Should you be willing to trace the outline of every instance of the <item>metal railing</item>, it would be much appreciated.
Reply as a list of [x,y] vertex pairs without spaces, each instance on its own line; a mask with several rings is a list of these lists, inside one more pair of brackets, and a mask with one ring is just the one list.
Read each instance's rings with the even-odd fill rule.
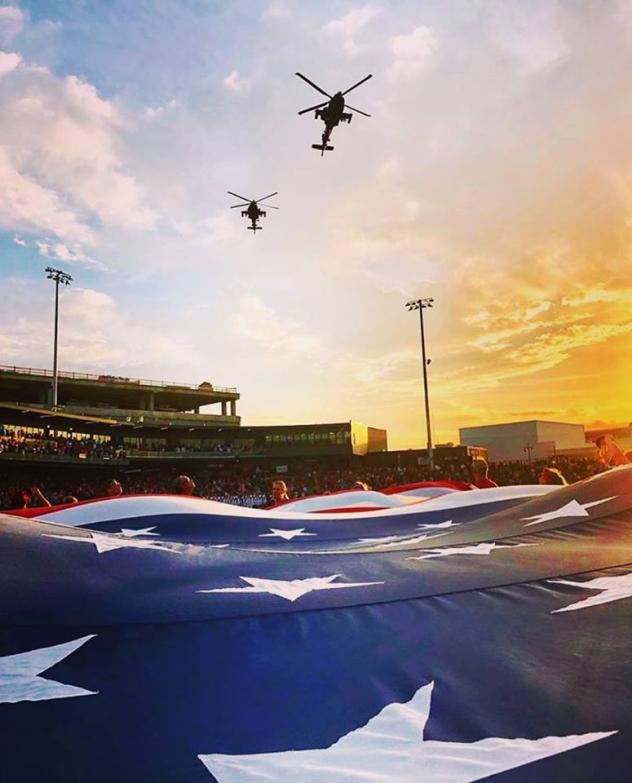
[[5,462],[13,462],[17,461],[26,462],[48,462],[84,464],[117,465],[128,465],[130,460],[126,457],[107,457],[87,456],[81,457],[74,455],[44,454],[40,453],[8,452],[0,452],[0,461]]
[[[106,374],[98,375],[94,374],[66,371],[59,371],[59,377],[77,380],[85,380],[116,384],[160,388],[174,391],[181,390],[201,392],[237,393],[236,387],[223,387],[212,384],[201,384],[197,385],[191,384],[114,376]],[[7,372],[18,374],[48,377],[52,378],[53,374],[51,370],[4,365],[0,365],[0,373]]]

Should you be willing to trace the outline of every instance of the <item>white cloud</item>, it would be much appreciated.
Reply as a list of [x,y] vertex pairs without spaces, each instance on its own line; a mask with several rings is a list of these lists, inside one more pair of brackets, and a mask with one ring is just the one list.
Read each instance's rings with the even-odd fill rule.
[[0,41],[7,42],[11,40],[22,30],[25,19],[25,14],[21,9],[15,6],[0,6]]
[[229,75],[224,78],[223,83],[226,88],[235,92],[241,92],[247,89],[250,85],[250,81],[247,79],[241,76],[237,70],[233,70]]
[[21,62],[21,58],[19,54],[12,52],[6,52],[0,51],[0,78],[4,75],[14,70]]
[[437,38],[429,27],[421,25],[408,34],[394,37],[391,41],[391,48],[394,58],[387,75],[394,81],[398,81],[416,77],[431,64],[437,48]]
[[19,230],[29,232],[46,231],[64,239],[90,245],[96,243],[92,229],[83,223],[77,212],[67,207],[55,191],[42,186],[28,177],[21,174],[14,166],[4,149],[0,145],[0,228],[7,230]]
[[527,5],[520,2],[508,2],[501,5],[494,16],[492,26],[492,38],[499,47],[512,58],[522,72],[528,75],[550,70],[563,62],[569,55],[569,50],[558,21],[555,5],[547,0],[533,0]]
[[[146,320],[141,325],[135,313],[126,313],[107,293],[93,289],[71,286],[60,291],[60,365],[62,369],[113,372],[120,369],[120,374],[143,374],[162,364],[180,367],[201,364],[200,357],[187,343]],[[50,359],[51,327],[51,309],[50,290],[42,288],[33,289],[32,283],[21,280],[11,280],[0,313],[0,347],[4,356],[10,357],[14,364],[29,366],[48,366]],[[24,315],[24,301],[27,296],[31,306],[28,315]]]
[[[81,245],[77,244],[70,246],[62,242],[49,240],[35,240],[34,244],[42,256],[69,263],[79,263],[89,266],[102,266],[98,262],[86,255]],[[28,245],[24,240],[17,244]]]
[[146,118],[150,120],[155,120],[166,112],[172,111],[178,106],[178,102],[174,97],[161,106],[152,107],[150,106],[146,107],[143,113]]
[[62,241],[95,244],[95,231],[90,226],[94,216],[107,226],[131,229],[149,229],[155,226],[158,217],[147,204],[138,183],[124,169],[121,153],[125,121],[115,104],[100,97],[93,86],[74,76],[59,79],[47,69],[20,62],[0,80],[0,103],[3,119],[0,129],[0,168],[2,172],[0,187],[4,191],[0,206],[0,220],[5,229],[53,233]]
[[245,294],[240,297],[235,311],[230,320],[230,325],[234,334],[250,341],[271,352],[278,358],[290,355],[315,356],[322,351],[322,341],[320,337],[307,331],[301,324],[291,319],[284,319],[271,307],[267,305],[258,297],[252,294]]
[[27,246],[27,242],[19,236],[15,235],[12,240],[15,244],[19,246],[25,247]]
[[343,16],[329,22],[323,26],[322,31],[326,34],[333,36],[338,36],[342,39],[344,48],[347,54],[354,55],[358,53],[362,47],[357,43],[356,38],[370,22],[382,13],[381,9],[369,4],[353,9]]
[[279,19],[291,17],[291,12],[287,6],[279,2],[274,2],[269,6],[267,7],[263,13],[263,18],[270,19]]

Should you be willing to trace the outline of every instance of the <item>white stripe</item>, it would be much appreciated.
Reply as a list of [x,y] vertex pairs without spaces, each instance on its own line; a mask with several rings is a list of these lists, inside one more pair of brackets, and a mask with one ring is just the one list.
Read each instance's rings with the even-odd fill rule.
[[[246,508],[194,497],[159,495],[146,495],[107,499],[74,506],[32,518],[37,520],[75,526],[111,521],[126,521],[152,516],[187,515],[192,514],[262,520],[269,524],[271,517],[280,520],[314,522],[314,514],[284,511],[283,507],[272,511]],[[380,510],[353,513],[354,519],[388,517],[411,514],[423,514],[438,510],[444,511],[512,499],[524,499],[557,491],[563,488],[548,485],[503,487],[451,493],[407,506],[401,506]],[[344,514],[324,513],[318,516],[319,520],[344,523]]]

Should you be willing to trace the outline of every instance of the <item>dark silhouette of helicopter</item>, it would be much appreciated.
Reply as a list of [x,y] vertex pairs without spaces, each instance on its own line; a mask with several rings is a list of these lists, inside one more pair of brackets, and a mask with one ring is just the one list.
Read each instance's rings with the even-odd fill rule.
[[[260,217],[266,217],[267,213],[259,208],[259,204],[277,194],[277,191],[257,200],[250,199],[229,191],[228,190],[228,194],[240,199],[243,203],[231,206],[230,209],[248,207],[240,213],[242,217],[246,217],[250,220],[252,225],[246,228],[255,232],[262,229],[258,224]],[[279,209],[278,207],[271,205],[261,205],[267,208]]]
[[372,116],[345,103],[344,96],[371,78],[372,73],[343,92],[339,91],[334,96],[330,95],[302,74],[297,72],[296,75],[330,100],[297,112],[301,115],[311,111],[315,111],[315,118],[324,120],[325,128],[322,134],[321,144],[313,144],[312,148],[320,150],[323,157],[325,151],[330,151],[334,149],[329,143],[332,130],[342,121],[351,122],[352,114],[345,111],[345,107],[353,112],[369,117]]

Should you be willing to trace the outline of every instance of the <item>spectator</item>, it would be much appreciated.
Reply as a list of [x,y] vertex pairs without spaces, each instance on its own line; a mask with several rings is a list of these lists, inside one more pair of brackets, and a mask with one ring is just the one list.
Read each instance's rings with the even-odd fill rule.
[[539,484],[544,485],[555,485],[566,486],[568,483],[559,469],[554,467],[547,467],[543,467],[539,477]]
[[274,504],[280,503],[286,501],[290,499],[287,486],[285,482],[281,480],[275,480],[272,484],[272,498]]
[[123,493],[123,489],[121,483],[117,480],[113,478],[107,483],[105,492],[107,497],[120,497]]
[[611,434],[607,434],[601,436],[596,439],[595,444],[599,449],[598,460],[607,468],[628,464],[631,462]]
[[66,505],[75,504],[79,503],[79,501],[75,496],[69,495],[62,498],[62,504]]
[[473,459],[471,468],[472,472],[472,484],[479,489],[499,487],[497,486],[499,485],[488,477],[488,464],[484,458]]
[[27,491],[19,490],[13,494],[11,499],[9,502],[9,509],[24,509],[28,508],[29,504],[30,495]]
[[183,475],[179,475],[176,479],[175,483],[176,489],[175,495],[176,494],[187,496],[192,496],[196,488],[196,484],[194,482],[189,476]]
[[360,490],[367,491],[370,489],[368,484],[366,482],[360,481],[355,481],[352,486],[352,489],[356,490]]
[[43,507],[47,506],[49,507],[52,505],[48,499],[43,494],[39,487],[35,486],[31,488],[31,500],[30,507]]

